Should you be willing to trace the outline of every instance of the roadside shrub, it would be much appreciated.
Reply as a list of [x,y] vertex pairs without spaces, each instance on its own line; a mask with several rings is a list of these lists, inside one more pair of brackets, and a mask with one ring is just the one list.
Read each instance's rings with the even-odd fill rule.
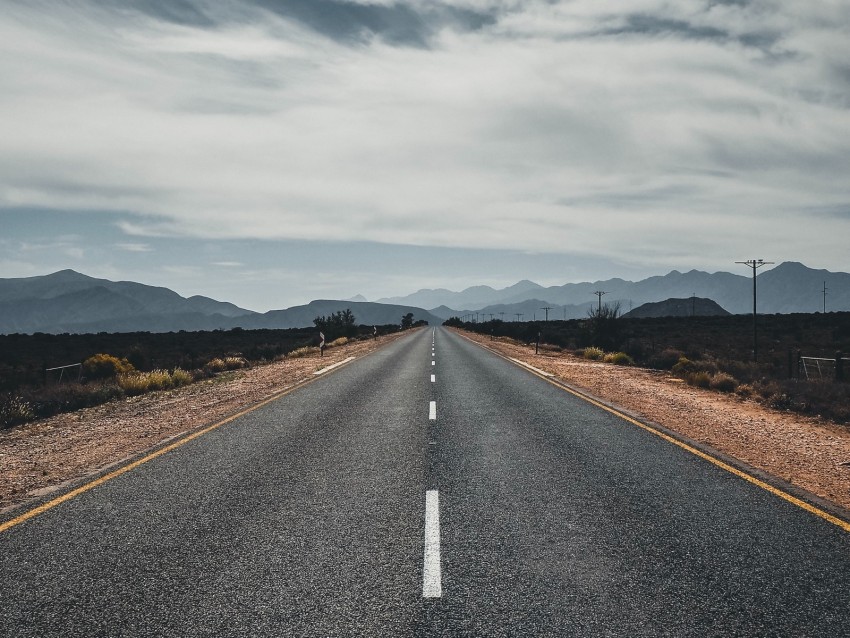
[[226,370],[234,370],[243,368],[248,367],[248,362],[242,357],[233,356],[229,356],[224,359],[224,365]]
[[775,409],[786,410],[793,408],[793,402],[790,396],[783,392],[773,394],[767,398],[767,405]]
[[743,398],[750,398],[757,394],[755,390],[752,385],[748,384],[740,384],[734,390],[737,395]]
[[618,365],[634,365],[634,360],[629,355],[623,352],[615,352],[613,353],[609,353],[604,356],[604,362],[608,363],[612,363]]
[[679,350],[671,348],[666,348],[661,352],[651,357],[648,362],[649,365],[654,368],[664,370],[671,370],[685,355]]
[[158,370],[147,372],[142,372],[122,374],[118,378],[118,385],[124,390],[126,394],[132,396],[142,394],[147,392],[168,389],[174,387],[174,382],[170,373],[166,370]]
[[700,371],[698,372],[689,373],[686,380],[689,385],[702,388],[710,388],[711,376],[706,371]]
[[220,372],[222,372],[228,369],[227,364],[224,359],[219,358],[215,358],[206,363],[203,370],[210,375]]
[[582,351],[582,355],[585,359],[592,360],[602,360],[605,354],[603,350],[597,347],[590,346],[586,348]]
[[314,355],[319,353],[319,347],[306,346],[294,350],[288,353],[287,356],[289,358],[298,358],[310,356]]
[[171,374],[172,382],[174,387],[180,387],[191,384],[195,379],[192,374],[180,368],[175,368]]
[[696,371],[696,364],[684,356],[681,356],[678,360],[672,367],[672,372],[686,377],[688,374]]
[[716,372],[711,376],[709,385],[712,389],[723,392],[732,392],[738,387],[738,381],[730,375],[723,372]]
[[0,399],[0,429],[7,428],[32,420],[35,416],[31,405],[21,397],[13,395],[8,395]]
[[340,337],[327,344],[326,348],[336,347],[346,345],[350,340],[346,337]]
[[88,358],[82,363],[82,372],[86,379],[92,380],[113,378],[121,374],[129,373],[134,371],[134,367],[126,358],[120,359],[111,355],[101,353]]

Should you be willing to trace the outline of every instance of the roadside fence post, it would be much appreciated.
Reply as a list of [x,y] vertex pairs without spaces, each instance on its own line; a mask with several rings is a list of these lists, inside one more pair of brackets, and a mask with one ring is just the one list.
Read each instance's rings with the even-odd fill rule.
[[844,382],[844,375],[843,356],[841,351],[837,351],[835,355],[835,382]]

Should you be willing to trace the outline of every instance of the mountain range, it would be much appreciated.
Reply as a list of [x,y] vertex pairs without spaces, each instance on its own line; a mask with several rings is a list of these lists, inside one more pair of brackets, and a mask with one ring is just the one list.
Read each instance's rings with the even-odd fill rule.
[[403,305],[348,301],[320,300],[287,309],[258,313],[227,303],[200,296],[185,298],[170,289],[131,282],[114,282],[90,277],[72,270],[64,270],[49,275],[25,278],[0,279],[0,334],[41,332],[55,334],[70,333],[125,332],[141,331],[162,332],[226,329],[293,328],[312,326],[314,318],[350,308],[358,323],[370,325],[398,324],[404,315],[411,312],[416,320],[422,319],[437,325],[442,320],[421,309]]
[[[602,302],[619,305],[624,313],[644,304],[668,300],[697,298],[710,300],[732,314],[752,313],[753,277],[723,272],[711,273],[694,270],[684,273],[676,271],[635,282],[616,279],[545,287],[525,279],[503,290],[479,285],[457,292],[444,289],[424,289],[407,296],[368,302],[359,295],[348,300],[317,300],[305,305],[260,314],[229,303],[199,296],[185,298],[170,289],[131,282],[117,282],[90,277],[72,270],[65,270],[39,277],[0,279],[0,334],[41,332],[56,333],[204,330],[310,327],[315,317],[350,308],[359,324],[378,325],[398,323],[407,312],[434,325],[452,316],[477,315],[477,319],[498,318],[513,320],[584,318],[600,301],[597,292],[602,292]],[[823,307],[823,286],[827,288],[826,310],[850,311],[850,274],[811,269],[797,262],[786,262],[757,275],[758,313],[819,312]]]
[[[665,275],[652,277],[636,282],[616,278],[605,280],[546,287],[527,281],[500,290],[478,285],[459,292],[443,290],[421,290],[405,297],[396,297],[378,300],[427,307],[434,315],[444,318],[477,314],[479,319],[493,315],[506,320],[544,318],[547,312],[550,319],[569,319],[586,317],[589,310],[599,303],[596,291],[603,292],[602,303],[619,303],[622,311],[626,312],[643,304],[675,298],[709,298],[732,314],[752,313],[753,293],[753,276],[725,272],[711,273],[695,270],[684,273],[675,270]],[[759,313],[808,313],[823,310],[823,285],[827,287],[826,310],[850,311],[850,274],[809,268],[799,262],[785,262],[769,270],[760,271],[757,277],[757,308]]]

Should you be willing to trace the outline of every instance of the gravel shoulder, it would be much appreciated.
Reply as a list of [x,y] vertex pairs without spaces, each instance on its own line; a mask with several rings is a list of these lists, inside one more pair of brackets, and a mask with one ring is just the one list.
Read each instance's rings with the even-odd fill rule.
[[285,360],[221,374],[215,378],[170,391],[155,392],[55,416],[0,432],[0,512],[59,490],[68,483],[93,475],[180,435],[217,422],[229,415],[312,378],[316,371],[350,357],[361,357],[409,333],[398,333],[373,340],[355,342],[326,350],[324,358],[317,355]]
[[[315,371],[353,356],[358,358],[404,335],[400,333],[365,342],[357,342],[326,351],[324,358],[313,356],[260,365],[172,391],[157,392],[41,420],[0,433],[0,512],[58,490],[69,482],[78,481],[190,431],[206,426],[279,392],[312,378]],[[552,374],[571,385],[792,484],[844,508],[850,509],[850,429],[820,420],[773,410],[739,397],[686,386],[662,372],[587,361],[565,353],[541,352],[538,356],[528,347],[465,332],[464,336]]]
[[770,409],[751,400],[685,385],[667,373],[584,360],[571,354],[541,351],[536,356],[532,347],[490,339],[486,336],[463,332],[467,338],[554,375],[566,383],[697,442],[705,445],[846,509],[850,509],[850,429],[818,419]]

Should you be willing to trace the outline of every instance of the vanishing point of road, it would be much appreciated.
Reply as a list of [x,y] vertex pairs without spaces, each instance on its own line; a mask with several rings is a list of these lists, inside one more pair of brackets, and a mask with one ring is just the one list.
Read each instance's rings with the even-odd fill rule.
[[371,354],[320,374],[312,381],[143,461],[34,514],[16,511],[0,523],[0,637],[275,636],[850,636],[850,532],[560,387],[534,371],[520,367],[444,329],[421,329]]

